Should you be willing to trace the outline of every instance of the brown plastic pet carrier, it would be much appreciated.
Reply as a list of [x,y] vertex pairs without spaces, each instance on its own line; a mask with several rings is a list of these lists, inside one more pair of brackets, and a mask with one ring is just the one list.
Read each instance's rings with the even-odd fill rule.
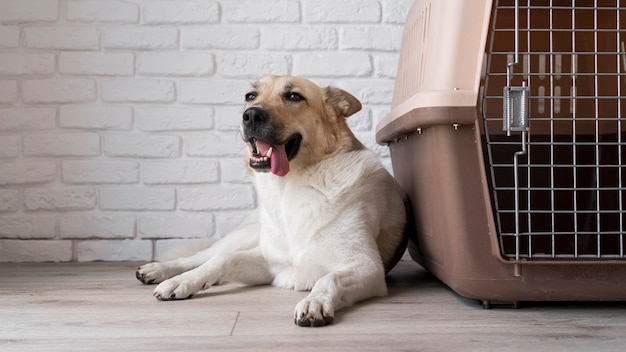
[[521,1],[509,0],[432,0],[415,2],[409,14],[404,33],[391,112],[377,125],[377,142],[389,145],[395,175],[412,200],[417,229],[408,246],[411,256],[460,295],[481,300],[484,304],[529,301],[626,301],[626,97],[626,0]]

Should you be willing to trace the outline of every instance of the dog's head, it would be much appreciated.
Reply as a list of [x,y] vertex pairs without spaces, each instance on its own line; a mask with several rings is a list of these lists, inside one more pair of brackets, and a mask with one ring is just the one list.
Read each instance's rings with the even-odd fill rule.
[[254,83],[245,95],[245,102],[242,125],[242,135],[249,147],[246,156],[250,168],[255,171],[269,171],[278,176],[285,176],[292,167],[301,168],[314,164],[341,151],[364,148],[362,144],[354,137],[346,123],[345,118],[360,110],[362,105],[355,97],[340,89],[331,87],[322,88],[304,78],[289,76],[267,76]]

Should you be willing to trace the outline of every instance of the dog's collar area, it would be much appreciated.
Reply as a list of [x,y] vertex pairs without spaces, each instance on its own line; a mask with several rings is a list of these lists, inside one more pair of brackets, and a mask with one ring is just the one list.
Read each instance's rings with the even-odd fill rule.
[[274,144],[255,137],[250,138],[248,142],[251,154],[249,164],[251,168],[257,171],[271,171],[274,175],[283,176],[287,174],[289,170],[289,161],[293,159],[298,153],[302,137],[300,134],[295,134],[284,143],[280,144]]

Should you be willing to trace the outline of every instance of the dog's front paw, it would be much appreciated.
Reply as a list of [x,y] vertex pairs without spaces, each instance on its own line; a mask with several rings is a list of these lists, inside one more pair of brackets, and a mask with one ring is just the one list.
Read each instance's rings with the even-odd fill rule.
[[145,284],[155,284],[160,283],[167,279],[171,276],[168,271],[167,265],[160,263],[150,263],[139,267],[136,272],[136,278],[140,281]]
[[163,301],[170,300],[179,300],[191,298],[196,293],[202,289],[204,285],[197,284],[193,281],[185,278],[184,275],[179,275],[163,282],[156,287],[154,291],[153,296],[158,299]]
[[294,322],[299,326],[306,327],[317,327],[332,324],[334,317],[334,309],[328,298],[323,296],[313,297],[309,296],[297,303],[295,310],[295,318]]

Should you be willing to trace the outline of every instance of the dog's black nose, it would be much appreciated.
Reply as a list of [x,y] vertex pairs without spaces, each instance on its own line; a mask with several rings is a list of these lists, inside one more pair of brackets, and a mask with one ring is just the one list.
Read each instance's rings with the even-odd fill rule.
[[258,107],[252,107],[245,110],[243,114],[243,123],[245,127],[249,128],[253,128],[258,125],[262,124],[268,120],[268,116],[267,112],[263,109]]

